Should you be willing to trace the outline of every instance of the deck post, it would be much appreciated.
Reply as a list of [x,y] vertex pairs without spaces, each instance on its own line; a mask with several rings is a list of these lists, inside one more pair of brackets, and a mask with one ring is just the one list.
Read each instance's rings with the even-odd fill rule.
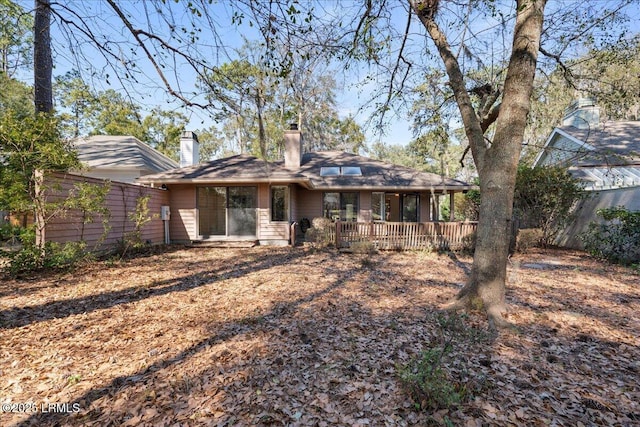
[[452,222],[456,221],[455,220],[454,203],[454,193],[455,192],[451,191],[449,193],[449,200],[450,212],[450,216],[449,220]]

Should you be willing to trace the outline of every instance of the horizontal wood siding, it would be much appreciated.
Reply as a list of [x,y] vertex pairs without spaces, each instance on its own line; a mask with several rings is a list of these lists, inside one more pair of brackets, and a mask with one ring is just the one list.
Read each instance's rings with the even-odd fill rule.
[[465,238],[469,238],[476,230],[477,222],[422,222],[418,223],[402,222],[340,222],[336,223],[336,242],[338,247],[347,248],[359,243],[366,242],[373,244],[377,249],[396,250],[423,249],[454,250],[462,248],[465,244]]
[[271,202],[270,198],[271,188],[268,184],[260,184],[258,187],[258,202],[257,217],[258,239],[262,241],[288,241],[289,237],[289,221],[276,222],[272,222],[270,214],[271,210]]
[[[108,223],[111,228],[105,238],[101,215],[96,216],[93,222],[83,225],[82,214],[79,210],[68,211],[64,215],[56,217],[50,221],[45,230],[45,240],[62,243],[67,242],[84,240],[90,249],[97,249],[113,247],[128,234],[135,230],[135,224],[129,217],[135,212],[137,200],[141,197],[149,196],[148,207],[151,220],[141,228],[141,239],[153,243],[162,243],[164,239],[164,229],[163,222],[160,218],[160,206],[169,205],[169,195],[167,191],[118,182],[109,182],[110,188],[105,204],[110,212]],[[76,184],[84,182],[95,185],[107,185],[107,181],[99,179],[68,174],[50,174],[46,180],[48,189],[47,194],[50,201],[66,199]]]

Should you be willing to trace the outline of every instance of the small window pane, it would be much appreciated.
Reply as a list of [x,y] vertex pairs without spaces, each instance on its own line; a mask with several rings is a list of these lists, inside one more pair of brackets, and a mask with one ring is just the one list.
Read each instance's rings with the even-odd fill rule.
[[344,166],[346,167],[342,167],[342,175],[347,176],[362,176],[362,172],[360,167],[356,166]]
[[320,175],[323,176],[339,176],[340,174],[340,167],[321,167]]
[[289,199],[289,190],[287,186],[275,186],[271,188],[271,221],[288,221],[289,217],[288,213]]
[[385,221],[385,193],[379,192],[372,192],[372,204],[371,208],[372,212],[372,217],[373,221]]
[[340,193],[323,193],[323,216],[332,220],[335,221],[340,219]]
[[357,217],[359,208],[359,200],[358,193],[352,192],[354,193],[341,193],[341,220],[346,221],[357,221]]

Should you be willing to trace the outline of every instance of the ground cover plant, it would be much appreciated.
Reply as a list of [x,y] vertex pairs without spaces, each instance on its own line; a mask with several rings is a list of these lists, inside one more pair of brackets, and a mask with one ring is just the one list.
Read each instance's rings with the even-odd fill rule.
[[[516,327],[488,335],[484,314],[453,316],[438,310],[463,284],[472,258],[444,254],[416,253],[340,254],[334,251],[303,248],[220,249],[171,247],[164,251],[126,260],[114,259],[95,263],[67,272],[17,279],[3,278],[0,287],[0,371],[1,425],[75,426],[144,425],[358,425],[362,426],[445,425],[477,426],[486,425],[610,425],[631,426],[640,424],[640,298],[639,277],[629,268],[605,264],[581,253],[549,250],[513,255],[509,265],[508,320]],[[439,387],[437,399],[428,392],[442,380],[450,387]]]

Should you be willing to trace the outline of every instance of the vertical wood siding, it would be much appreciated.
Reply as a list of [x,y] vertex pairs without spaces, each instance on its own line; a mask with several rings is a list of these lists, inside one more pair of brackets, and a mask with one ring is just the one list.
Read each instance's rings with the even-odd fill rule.
[[198,235],[196,200],[196,187],[191,184],[186,185],[170,185],[169,188],[171,212],[170,231],[171,241],[183,243],[198,239]]
[[[84,240],[90,249],[107,249],[114,246],[123,239],[126,234],[134,231],[135,224],[128,216],[135,212],[137,199],[146,196],[151,196],[148,202],[149,214],[152,218],[141,230],[142,241],[148,241],[155,244],[164,242],[164,227],[163,222],[160,218],[160,206],[169,205],[169,195],[167,191],[118,182],[111,182],[109,191],[105,203],[110,212],[109,224],[110,229],[105,239],[101,216],[97,215],[93,222],[85,224],[83,229],[82,213],[77,210],[69,211],[62,216],[56,217],[47,224],[45,235],[46,240],[60,243]],[[47,183],[50,190],[46,193],[50,201],[66,199],[75,184],[83,182],[96,185],[107,185],[105,180],[76,175],[55,173],[47,176]]]

